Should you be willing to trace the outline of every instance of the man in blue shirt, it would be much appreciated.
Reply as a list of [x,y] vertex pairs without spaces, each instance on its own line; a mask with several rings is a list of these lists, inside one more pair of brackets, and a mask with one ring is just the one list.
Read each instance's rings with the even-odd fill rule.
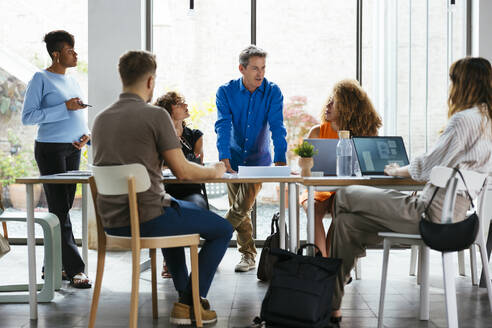
[[[283,124],[283,96],[278,86],[264,78],[267,52],[251,44],[239,54],[239,67],[242,77],[236,80],[232,80],[220,87],[217,92],[216,101],[218,116],[215,126],[219,159],[224,162],[227,172],[233,173],[237,171],[239,166],[269,166],[272,162],[270,151],[270,132],[274,147],[274,161],[276,166],[285,165],[287,145],[286,138],[286,130]],[[239,263],[234,270],[238,272],[244,272],[255,268],[256,249],[252,235],[252,225],[250,215],[256,197],[261,188],[261,183],[255,184],[235,184],[229,183],[228,190],[230,208],[225,217],[233,226],[237,232],[237,241],[242,257]]]

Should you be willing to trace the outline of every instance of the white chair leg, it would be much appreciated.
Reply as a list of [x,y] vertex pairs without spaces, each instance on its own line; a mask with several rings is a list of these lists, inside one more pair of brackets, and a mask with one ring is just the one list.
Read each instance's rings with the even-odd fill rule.
[[416,265],[418,250],[418,246],[416,245],[412,245],[411,248],[411,255],[410,264],[409,275],[411,276],[415,276],[416,274]]
[[418,246],[418,256],[417,279],[417,284],[419,285],[421,284],[422,276],[422,262],[423,256],[422,254],[423,250],[423,246]]
[[384,308],[385,293],[387,281],[387,274],[389,259],[389,253],[391,245],[391,241],[387,239],[384,239],[383,246],[384,244],[383,259],[382,276],[381,280],[380,295],[379,307],[378,318],[378,328],[383,328]]
[[488,259],[486,245],[483,235],[479,235],[478,240],[478,241],[482,263],[482,270],[485,276],[485,280],[487,288],[488,296],[489,300],[489,304],[491,312],[492,312],[492,284],[490,279],[490,275],[488,263]]
[[428,321],[430,316],[429,297],[429,271],[430,263],[429,248],[425,246],[421,250],[421,273],[420,296],[420,320],[424,320]]
[[458,254],[458,265],[460,276],[466,276],[465,267],[465,251],[459,251]]
[[454,268],[453,257],[453,253],[449,252],[444,252],[446,253],[442,253],[443,268],[443,272],[445,295],[445,299],[447,319],[447,323],[449,328],[458,328],[457,302],[456,299],[455,277]]
[[357,258],[356,260],[356,264],[354,270],[355,270],[355,274],[356,280],[361,280],[361,259],[363,258]]
[[476,250],[477,252],[476,245],[474,244],[472,244],[469,250],[470,252],[470,264],[471,272],[472,284],[473,286],[477,286],[478,284],[478,278],[477,265],[477,261]]

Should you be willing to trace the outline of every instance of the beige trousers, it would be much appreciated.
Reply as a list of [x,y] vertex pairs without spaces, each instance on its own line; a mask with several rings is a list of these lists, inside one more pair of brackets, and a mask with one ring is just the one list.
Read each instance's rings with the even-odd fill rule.
[[[354,266],[356,258],[365,256],[366,246],[377,245],[382,242],[382,238],[378,237],[378,233],[390,231],[400,233],[419,234],[419,222],[432,193],[434,188],[428,184],[419,196],[408,194],[393,190],[387,190],[364,186],[351,186],[337,190],[335,197],[335,208],[332,224],[334,225],[330,255],[334,258],[342,258],[342,267],[337,278],[333,300],[332,309],[339,310],[344,292],[344,284]],[[464,219],[470,204],[469,200],[463,196],[457,195],[454,211],[454,222]],[[445,190],[440,189],[430,207],[428,213],[434,221],[440,221],[441,209],[444,198]]]
[[257,195],[261,189],[262,185],[261,183],[227,183],[230,209],[225,215],[225,217],[232,225],[237,232],[237,240],[239,251],[253,259],[255,259],[257,252],[253,239],[252,230],[253,229],[250,215]]
[[392,190],[388,190],[362,186],[352,186],[338,190],[335,195],[335,209],[332,223],[334,227],[330,252],[330,257],[342,259],[342,267],[337,278],[332,305],[333,310],[339,310],[344,292],[344,284],[354,266],[356,258],[365,256],[365,250],[367,246],[380,244],[382,240],[377,234],[381,232],[393,231],[394,232],[414,234],[419,233],[418,225],[421,213],[425,210],[425,203],[415,196]]

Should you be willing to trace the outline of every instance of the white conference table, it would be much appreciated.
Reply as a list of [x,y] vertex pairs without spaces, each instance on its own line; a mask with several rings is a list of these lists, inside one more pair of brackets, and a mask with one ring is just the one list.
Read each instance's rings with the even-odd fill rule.
[[37,293],[36,270],[35,241],[34,218],[34,208],[33,185],[41,183],[46,184],[73,184],[82,183],[82,257],[85,264],[85,272],[88,273],[88,232],[87,209],[87,187],[89,176],[69,176],[47,175],[48,176],[28,177],[16,179],[16,183],[22,184],[26,185],[27,238],[28,254],[29,290],[30,320],[36,320],[38,316],[37,307]]
[[[371,178],[357,177],[349,178],[327,177],[306,177],[302,179],[302,184],[307,187],[308,192],[307,217],[307,243],[314,243],[314,191],[335,191],[340,188],[352,185],[361,185],[370,186],[387,189],[391,189],[403,191],[421,191],[425,185],[425,182],[421,182],[408,178]],[[290,248],[292,252],[297,248],[297,240],[291,238],[291,243]]]
[[[279,211],[280,215],[279,222],[280,248],[287,248],[285,235],[285,209],[286,205],[285,194],[285,186],[287,183],[288,189],[289,205],[288,210],[289,224],[290,240],[297,239],[295,235],[297,228],[296,224],[298,221],[298,201],[295,200],[298,198],[298,183],[302,183],[303,178],[298,175],[283,176],[275,177],[258,177],[260,176],[243,177],[235,175],[221,178],[205,179],[199,179],[190,181],[178,180],[174,177],[164,177],[161,181],[166,184],[172,183],[175,184],[184,184],[195,183],[199,184],[204,183],[279,183],[280,188]],[[296,206],[292,206],[292,204],[296,204]]]

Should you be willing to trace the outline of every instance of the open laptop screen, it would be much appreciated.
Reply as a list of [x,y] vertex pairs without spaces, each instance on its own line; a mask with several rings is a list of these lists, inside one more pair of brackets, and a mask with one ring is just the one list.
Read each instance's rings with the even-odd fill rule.
[[396,136],[384,136],[380,137],[353,137],[353,142],[358,159],[362,175],[383,175],[385,166],[392,163],[396,163],[402,166],[408,165],[409,162],[402,137]]
[[[326,139],[308,138],[303,140],[314,146],[315,150],[319,152],[313,156],[313,160],[314,164],[311,171],[322,171],[325,176],[336,176],[336,149],[339,139]],[[354,149],[353,144],[352,143],[353,152],[352,157],[352,165],[354,166],[357,160]]]

